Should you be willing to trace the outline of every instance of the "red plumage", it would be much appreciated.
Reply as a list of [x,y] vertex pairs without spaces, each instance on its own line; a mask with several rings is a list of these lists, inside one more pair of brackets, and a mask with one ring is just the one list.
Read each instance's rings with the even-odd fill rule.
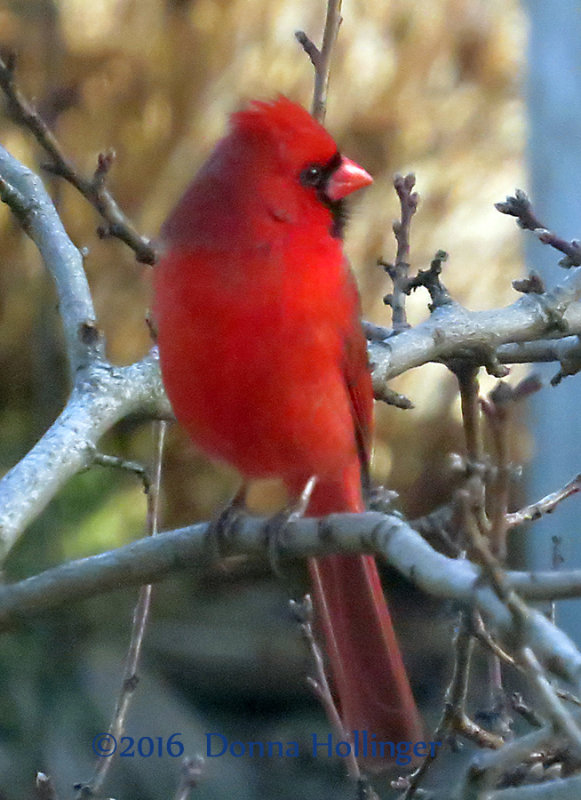
[[[217,146],[162,228],[166,251],[155,271],[155,313],[163,379],[176,416],[193,440],[207,455],[235,466],[247,479],[271,476],[282,477],[292,498],[298,496],[311,475],[318,479],[307,513],[311,515],[364,510],[360,477],[366,474],[370,443],[373,398],[356,285],[342,250],[343,196],[372,180],[361,168],[339,155],[332,137],[304,110],[282,97],[272,103],[255,103],[232,117],[231,131]],[[421,739],[421,728],[372,557],[333,556],[310,562],[315,608],[323,630],[345,727],[375,733],[378,739],[396,741]]]

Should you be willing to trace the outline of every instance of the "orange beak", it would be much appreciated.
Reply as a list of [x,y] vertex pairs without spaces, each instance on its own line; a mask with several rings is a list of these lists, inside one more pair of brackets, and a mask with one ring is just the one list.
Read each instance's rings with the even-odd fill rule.
[[353,161],[345,157],[341,157],[341,162],[337,169],[333,172],[328,180],[325,190],[326,195],[330,201],[338,201],[351,193],[372,183],[373,179],[366,170]]

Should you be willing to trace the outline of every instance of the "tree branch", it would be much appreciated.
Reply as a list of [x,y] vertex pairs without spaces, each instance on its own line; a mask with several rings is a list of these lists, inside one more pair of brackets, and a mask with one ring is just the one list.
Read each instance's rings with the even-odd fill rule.
[[[570,681],[578,694],[581,689],[581,655],[567,636],[534,609],[529,609],[525,626],[515,634],[511,615],[489,586],[482,581],[482,569],[465,559],[451,559],[433,550],[410,525],[399,517],[375,512],[360,514],[335,514],[323,519],[309,518],[289,522],[280,537],[280,556],[281,560],[326,555],[334,552],[353,553],[369,552],[382,556],[407,579],[431,596],[447,598],[477,609],[510,645],[513,636],[518,635],[518,642],[526,641],[541,662],[558,675]],[[204,557],[208,523],[199,524],[147,538],[103,554],[67,563],[10,586],[0,587],[0,628],[11,627],[20,620],[53,607],[119,588],[162,580],[183,569],[200,575],[208,564]],[[567,573],[528,573],[506,572],[507,585],[525,598],[542,599],[564,589],[581,593],[581,570]],[[268,548],[265,542],[265,531],[271,529],[272,521],[243,516],[238,518],[228,534],[225,554],[252,556],[268,562]]]
[[529,198],[523,190],[517,189],[514,196],[508,196],[504,202],[495,203],[495,208],[501,213],[516,217],[518,225],[523,229],[533,231],[541,242],[550,246],[565,254],[565,258],[559,262],[561,266],[568,268],[581,265],[581,245],[577,240],[568,241],[563,239],[553,232],[547,229],[537,218]]
[[534,521],[546,514],[552,513],[557,506],[563,501],[573,495],[581,491],[581,474],[578,474],[562,488],[529,505],[524,507],[518,511],[506,515],[506,523],[508,530],[529,521]]
[[315,71],[315,85],[311,112],[313,117],[322,124],[325,117],[331,60],[335,43],[342,20],[341,13],[341,0],[327,0],[327,10],[322,44],[320,51],[304,31],[297,31],[294,35],[309,57]]
[[14,79],[15,63],[13,59],[5,63],[0,57],[0,86],[7,98],[10,110],[17,121],[31,132],[39,144],[51,159],[51,164],[45,165],[47,169],[71,183],[93,206],[107,223],[107,227],[99,232],[103,236],[114,236],[125,242],[136,254],[138,261],[148,264],[155,264],[156,255],[151,243],[139,234],[117,204],[105,185],[106,178],[116,155],[111,151],[99,155],[94,175],[89,179],[81,175],[63,152],[57,139],[33,106],[24,96],[17,86]]
[[472,358],[477,363],[489,365],[498,347],[508,343],[525,342],[538,338],[546,339],[581,333],[581,269],[575,269],[558,285],[544,295],[526,294],[506,308],[483,311],[469,311],[454,301],[434,309],[430,317],[415,327],[404,331],[381,342],[377,341],[377,326],[373,328],[374,340],[369,343],[370,358],[374,366],[373,381],[376,392],[380,395],[385,382],[406,371],[431,361],[445,363],[455,358]]
[[405,302],[410,290],[409,270],[410,246],[410,232],[412,217],[416,213],[420,195],[413,191],[415,184],[415,175],[411,173],[404,176],[399,174],[395,176],[393,183],[400,202],[400,219],[393,223],[393,230],[397,244],[396,256],[393,265],[380,259],[378,263],[386,270],[393,283],[393,293],[384,296],[384,302],[392,307],[392,316],[393,330],[397,333],[410,327],[406,315]]
[[96,316],[80,252],[72,243],[40,178],[19,162],[0,146],[0,177],[5,182],[2,198],[12,209],[25,231],[35,243],[45,264],[55,283],[59,302],[59,310],[63,323],[67,354],[71,373],[74,378],[78,370],[104,358],[103,340],[97,328]]
[[115,423],[131,414],[142,414],[146,417],[159,416],[171,417],[171,411],[163,390],[157,356],[155,350],[142,360],[126,367],[115,367],[105,364],[96,364],[82,372],[82,380],[78,380],[65,409],[33,449],[0,480],[0,558],[6,555],[30,522],[36,518],[52,498],[75,474],[91,465],[98,441]]

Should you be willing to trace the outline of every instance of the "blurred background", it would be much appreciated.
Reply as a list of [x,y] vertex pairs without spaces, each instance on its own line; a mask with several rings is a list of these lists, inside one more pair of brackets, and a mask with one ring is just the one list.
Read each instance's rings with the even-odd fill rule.
[[[391,180],[394,172],[415,171],[422,202],[412,227],[412,269],[426,268],[438,248],[450,252],[443,279],[455,298],[474,310],[504,305],[517,298],[510,281],[521,276],[523,238],[512,221],[494,211],[493,203],[529,181],[525,174],[527,12],[514,0],[434,0],[424,3],[343,0],[344,19],[335,53],[326,123],[343,150],[373,173],[375,184],[354,201],[346,248],[359,279],[366,319],[388,325],[391,318],[381,299],[391,288],[376,259],[393,259],[395,248],[391,226],[399,211]],[[118,154],[109,183],[118,201],[144,234],[152,237],[188,181],[224,131],[229,113],[251,98],[269,98],[281,92],[309,107],[313,82],[312,67],[292,35],[301,28],[319,42],[326,11],[321,0],[57,0],[0,0],[0,49],[18,54],[17,79],[56,133],[65,151],[86,174],[93,172],[98,152],[112,147]],[[204,750],[206,731],[221,731],[231,739],[300,740],[326,728],[325,718],[304,684],[309,660],[286,605],[291,588],[251,568],[213,574],[200,585],[183,576],[156,587],[139,688],[128,719],[128,734],[157,737],[180,731],[188,754]],[[136,591],[132,589],[57,611],[4,636],[0,653],[0,798],[30,796],[36,770],[52,775],[63,797],[92,773],[92,736],[107,728],[122,673]],[[54,291],[33,247],[5,208],[0,208],[0,470],[5,471],[25,454],[61,410],[69,389]],[[392,386],[414,400],[414,411],[378,408],[373,478],[399,492],[398,507],[412,518],[447,500],[454,485],[448,465],[449,453],[463,448],[456,382],[443,366],[430,365],[398,379]],[[63,561],[115,547],[144,535],[145,501],[137,480],[97,467],[73,480],[28,532],[6,564],[5,578],[12,581]],[[73,242],[87,251],[85,263],[111,360],[125,364],[142,356],[151,345],[145,319],[150,301],[149,273],[120,242],[98,240],[96,214],[72,188],[46,174],[45,178]],[[348,797],[351,792],[341,764],[311,759],[304,758],[264,761],[226,757],[210,761],[197,797]],[[427,601],[386,571],[397,626],[418,699],[433,725],[449,675],[454,609]],[[236,476],[205,461],[174,425],[165,452],[163,528],[211,517],[237,486]],[[179,762],[166,758],[122,759],[113,769],[106,790],[123,799],[168,797],[177,786]],[[105,438],[103,451],[151,463],[152,425],[127,419]],[[45,159],[29,136],[3,114],[0,118],[0,141],[16,156],[36,170]],[[513,460],[527,464],[534,451],[533,437],[520,419],[511,440]],[[410,321],[426,317],[428,297],[421,290],[409,300]],[[252,498],[258,508],[272,508],[279,499],[269,486],[260,486]],[[390,794],[386,782],[377,785],[381,795]],[[484,392],[495,382],[483,375]],[[557,487],[547,478],[544,493]]]

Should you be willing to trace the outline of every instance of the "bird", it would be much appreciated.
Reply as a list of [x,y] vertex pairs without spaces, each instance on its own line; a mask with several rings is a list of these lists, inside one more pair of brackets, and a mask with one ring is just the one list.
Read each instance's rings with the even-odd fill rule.
[[[347,216],[345,197],[373,182],[367,171],[341,153],[330,133],[302,107],[283,96],[267,101],[254,101],[230,116],[230,125],[161,228],[162,255],[154,271],[154,311],[162,378],[177,420],[197,447],[212,459],[234,466],[246,481],[270,477],[281,479],[292,502],[297,502],[310,480],[313,487],[305,513],[309,516],[365,511],[373,421],[373,393],[357,285],[342,248]],[[333,555],[308,559],[316,625],[322,633],[334,691],[345,730],[364,732],[383,741],[416,741],[422,737],[422,723],[411,690],[373,555]]]

